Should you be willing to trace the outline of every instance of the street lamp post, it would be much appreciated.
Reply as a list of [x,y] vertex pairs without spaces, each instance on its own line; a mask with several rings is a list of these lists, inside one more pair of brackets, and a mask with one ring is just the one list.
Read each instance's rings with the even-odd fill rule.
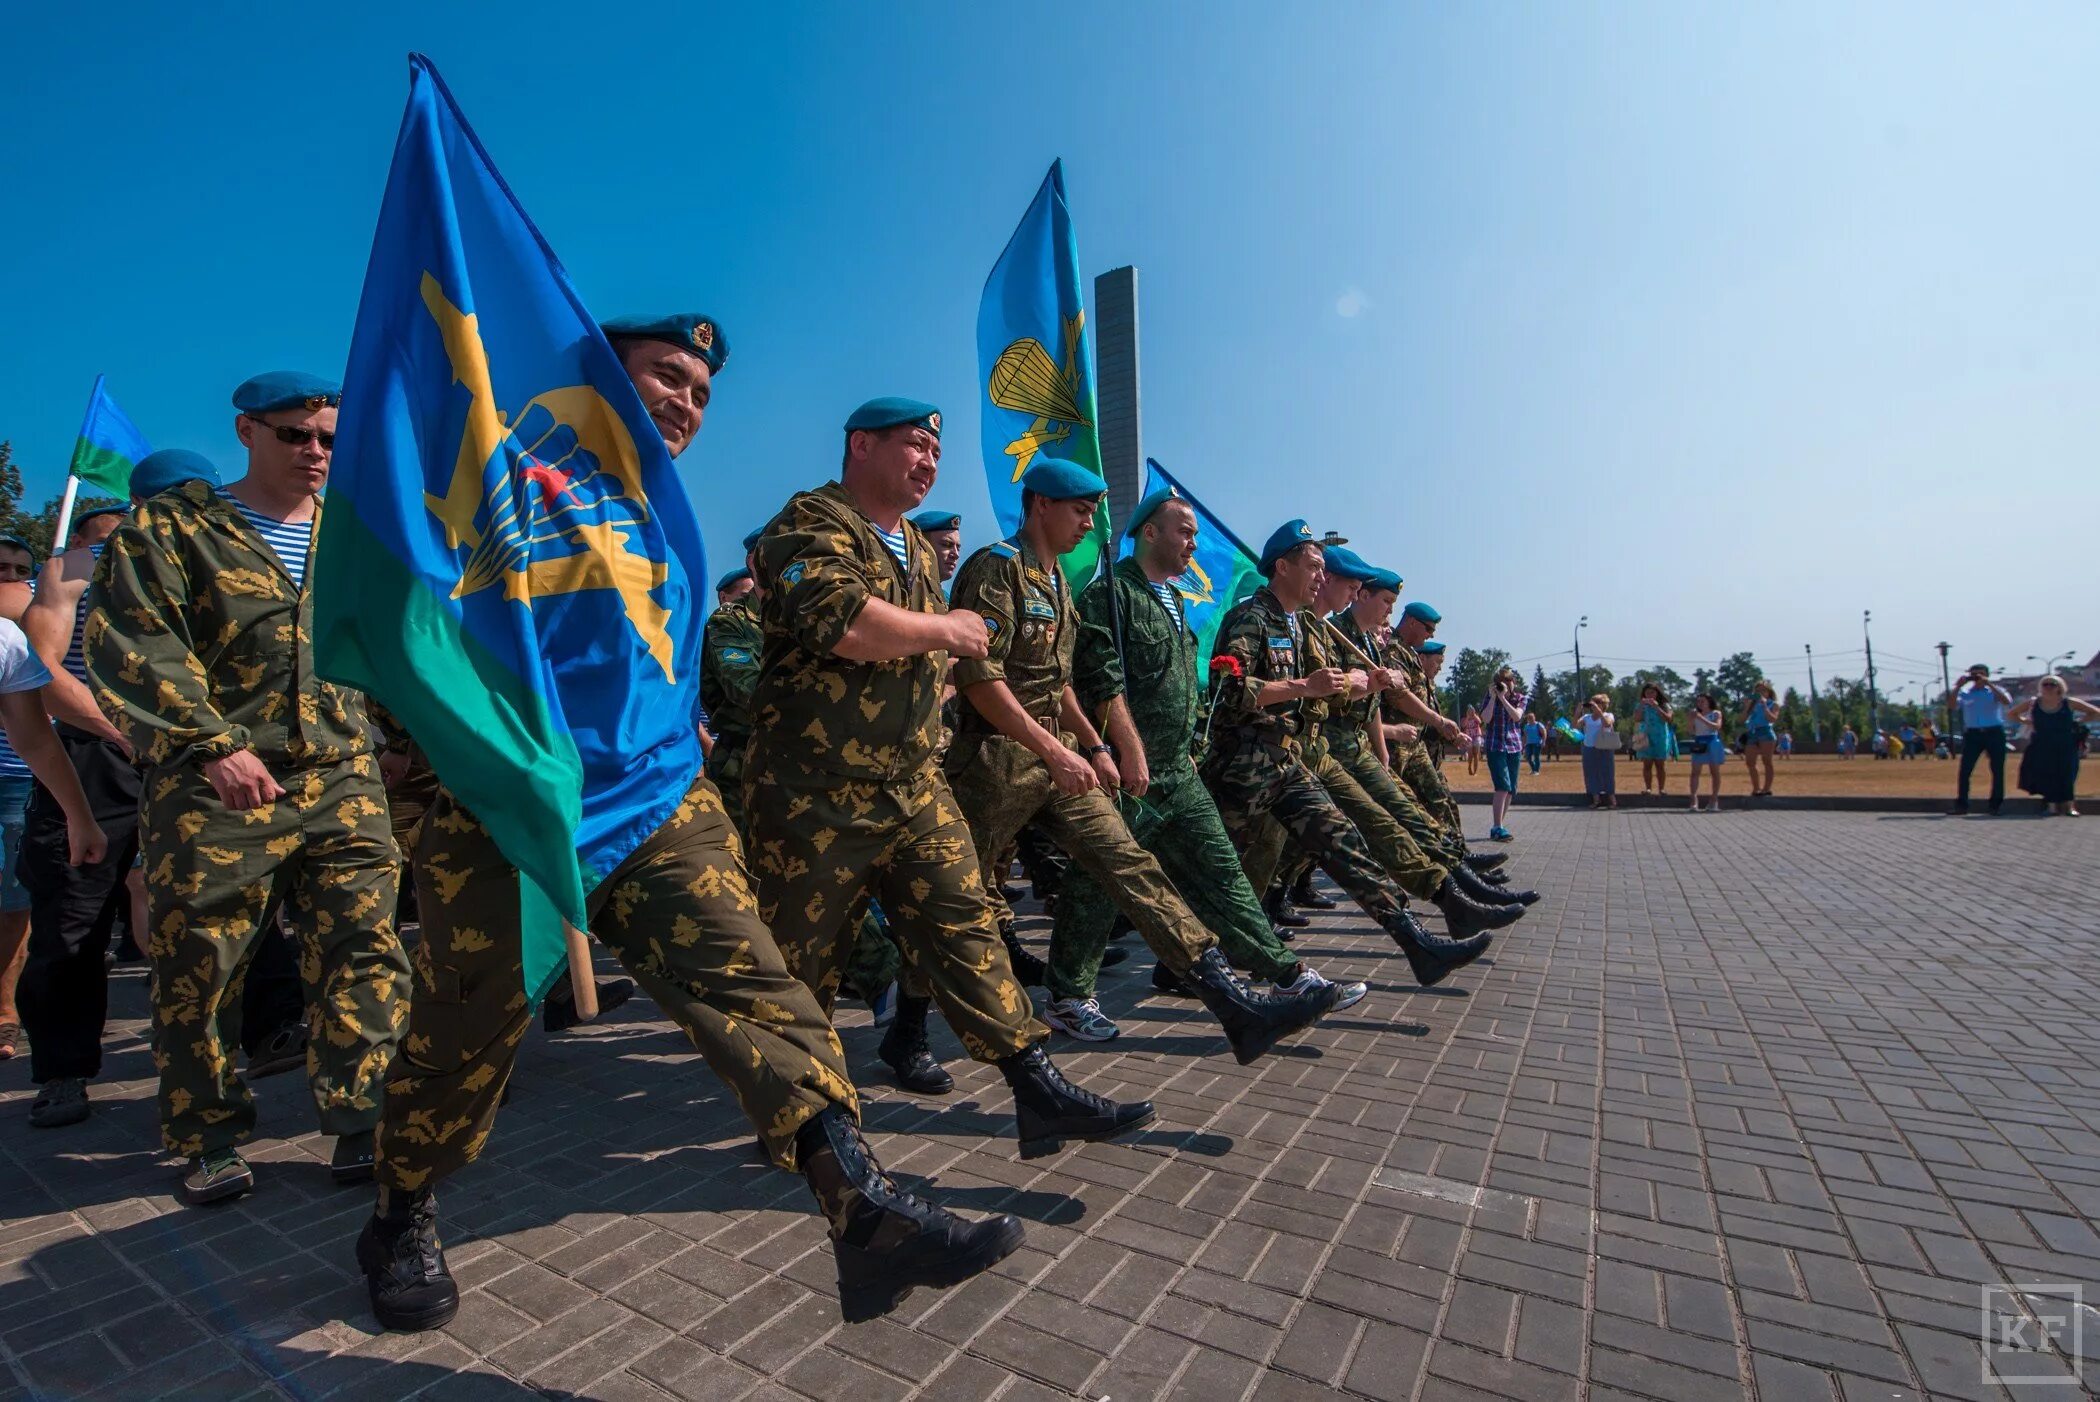
[[1951,644],[1945,641],[1936,644],[1941,659],[1943,676],[1943,702],[1945,710],[1946,732],[1951,741],[1956,734],[1956,711],[1950,673],[1948,669],[1948,660]]
[[1878,716],[1878,701],[1876,687],[1876,677],[1871,644],[1871,610],[1864,610],[1863,615],[1863,626],[1869,699],[1869,736],[1879,731]]
[[1811,694],[1811,714],[1813,739],[1819,746],[1822,740],[1815,678],[1813,668],[1813,658],[1812,645],[1804,644],[1804,650],[1808,660],[1808,678]]
[[1573,647],[1575,682],[1576,688],[1580,691],[1584,684],[1580,652],[1580,632],[1587,627],[1587,615],[1582,615],[1573,631]]

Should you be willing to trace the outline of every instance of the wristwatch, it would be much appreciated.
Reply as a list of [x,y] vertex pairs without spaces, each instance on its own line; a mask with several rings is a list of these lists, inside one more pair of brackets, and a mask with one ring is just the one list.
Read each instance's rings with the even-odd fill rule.
[[1108,743],[1101,743],[1087,748],[1082,752],[1089,758],[1095,755],[1113,755],[1113,748]]

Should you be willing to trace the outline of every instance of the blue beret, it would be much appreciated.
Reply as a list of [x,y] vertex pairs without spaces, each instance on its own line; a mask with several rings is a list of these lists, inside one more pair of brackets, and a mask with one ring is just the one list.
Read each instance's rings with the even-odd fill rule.
[[1429,640],[1421,644],[1417,649],[1419,653],[1429,656],[1442,655],[1446,650],[1446,645],[1443,641]]
[[740,567],[722,576],[715,585],[715,590],[718,594],[727,590],[737,582],[741,580],[752,578],[752,573],[748,568]]
[[656,316],[633,316],[614,318],[600,323],[600,329],[608,338],[645,339],[662,341],[695,354],[707,364],[712,375],[721,371],[729,353],[729,346],[716,321],[705,314],[684,313]]
[[868,401],[851,413],[845,425],[845,432],[872,431],[907,425],[925,428],[939,438],[942,430],[941,412],[932,404],[901,397],[887,396]]
[[1125,534],[1134,538],[1150,516],[1169,500],[1177,499],[1177,493],[1171,488],[1163,488],[1148,495],[1138,503],[1125,527]]
[[1378,572],[1354,552],[1342,544],[1325,547],[1325,567],[1328,574],[1361,583],[1367,582]]
[[197,480],[216,486],[222,482],[214,465],[202,455],[183,449],[162,449],[149,454],[135,465],[130,480],[130,495],[134,500],[143,501],[186,481]]
[[1279,527],[1269,538],[1262,551],[1259,562],[1261,573],[1267,576],[1282,557],[1303,544],[1316,542],[1307,523],[1301,519],[1294,519]]
[[1387,569],[1375,569],[1370,576],[1363,580],[1363,587],[1368,590],[1385,590],[1397,593],[1405,581],[1397,573]]
[[1049,500],[1064,501],[1105,495],[1108,489],[1106,481],[1093,471],[1077,463],[1062,459],[1039,456],[1021,477],[1020,485],[1023,490]]
[[766,527],[762,525],[761,527],[755,528],[744,536],[741,543],[744,553],[749,555],[763,535]]
[[29,543],[18,536],[10,534],[0,534],[0,547],[10,547],[18,549],[28,554],[33,562],[37,557],[37,552]]
[[1441,622],[1441,613],[1426,602],[1417,600],[1407,604],[1403,610],[1402,618],[1409,618],[1433,625]]
[[961,517],[959,513],[934,510],[927,510],[910,517],[911,523],[923,532],[960,530]]
[[75,529],[80,523],[98,516],[114,514],[128,515],[132,508],[129,503],[110,503],[77,511],[72,519]]
[[273,371],[256,376],[242,383],[233,394],[232,405],[242,413],[253,414],[298,408],[312,410],[341,404],[341,387],[337,382],[301,371]]

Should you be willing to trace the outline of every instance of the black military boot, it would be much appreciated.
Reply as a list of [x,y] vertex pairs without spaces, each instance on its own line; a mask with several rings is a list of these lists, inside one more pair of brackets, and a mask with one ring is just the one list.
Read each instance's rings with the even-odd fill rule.
[[[550,1034],[562,1032],[583,1024],[584,1020],[575,1003],[573,991],[566,978],[557,981],[543,1002],[543,1029]],[[637,988],[633,979],[620,978],[594,980],[598,1006],[598,1017],[602,1017],[631,998]]]
[[1129,950],[1119,945],[1111,944],[1105,948],[1099,966],[1102,969],[1112,968],[1124,962],[1129,956]]
[[372,1130],[338,1137],[332,1151],[330,1171],[332,1181],[339,1185],[349,1185],[368,1181],[373,1177],[375,1161],[375,1134]]
[[927,1019],[931,1003],[930,998],[917,998],[899,993],[894,1018],[878,1048],[878,1055],[892,1070],[901,1086],[914,1093],[936,1095],[949,1093],[954,1087],[953,1077],[931,1053],[927,1033]]
[[1467,852],[1462,862],[1478,873],[1488,873],[1500,868],[1508,859],[1508,854],[1503,852],[1485,852],[1477,853]]
[[1239,1064],[1246,1065],[1256,1060],[1284,1037],[1309,1025],[1334,1006],[1336,986],[1307,987],[1294,993],[1256,991],[1232,970],[1220,950],[1213,946],[1191,967],[1185,979],[1220,1022]]
[[1463,940],[1435,935],[1422,926],[1410,910],[1403,906],[1398,908],[1390,919],[1381,922],[1406,957],[1416,981],[1423,987],[1431,987],[1486,952],[1492,943],[1492,936],[1481,932]]
[[1044,961],[1021,944],[1012,924],[1001,924],[1000,937],[1006,949],[1017,981],[1025,987],[1045,987],[1047,982],[1047,967]]
[[1151,986],[1157,992],[1168,995],[1185,998],[1192,998],[1197,996],[1187,983],[1161,963],[1155,963],[1151,976]]
[[1272,925],[1280,930],[1306,927],[1311,923],[1309,918],[1299,914],[1280,886],[1272,886],[1263,901],[1263,908]]
[[1457,939],[1465,939],[1481,932],[1505,928],[1523,916],[1525,908],[1519,905],[1489,906],[1474,900],[1448,876],[1431,900],[1446,917],[1452,936]]
[[1288,892],[1288,899],[1295,907],[1326,910],[1336,909],[1337,902],[1321,893],[1313,886],[1313,869],[1309,868],[1300,875]]
[[1534,892],[1490,884],[1462,863],[1449,869],[1450,879],[1462,890],[1475,900],[1485,905],[1494,906],[1512,905],[1522,907],[1535,903],[1539,896]]
[[1039,1043],[996,1063],[1014,1092],[1021,1157],[1025,1160],[1045,1156],[1061,1149],[1068,1140],[1101,1141],[1153,1122],[1155,1111],[1149,1100],[1117,1104],[1068,1083]]
[[372,1308],[382,1325],[391,1330],[418,1331],[438,1328],[452,1319],[460,1306],[457,1287],[448,1269],[437,1233],[435,1194],[428,1187],[412,1194],[382,1187],[379,1194],[379,1207],[357,1239],[356,1258],[366,1277]]
[[830,1226],[843,1319],[849,1323],[865,1322],[888,1313],[917,1287],[949,1288],[976,1276],[1016,1251],[1025,1239],[1021,1222],[1006,1214],[972,1223],[902,1191],[881,1169],[851,1116],[835,1105],[805,1124],[795,1137],[801,1171]]

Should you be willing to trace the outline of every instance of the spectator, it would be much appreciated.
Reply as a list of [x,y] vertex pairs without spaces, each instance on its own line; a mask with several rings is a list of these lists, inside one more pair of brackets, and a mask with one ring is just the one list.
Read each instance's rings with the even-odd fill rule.
[[1547,739],[1547,730],[1538,720],[1535,713],[1527,711],[1524,716],[1523,737],[1525,758],[1532,774],[1537,775],[1540,771],[1541,754]]
[[[1776,751],[1775,727],[1777,708],[1774,690],[1768,681],[1761,680],[1753,685],[1751,696],[1743,707],[1741,722],[1745,729],[1744,749],[1752,785],[1751,798],[1770,796],[1774,779],[1773,758]],[[1763,767],[1763,784],[1759,786],[1757,777],[1760,759]]]
[[1900,732],[1887,735],[1887,744],[1888,758],[1898,760],[1905,758],[1907,748]]
[[1790,758],[1793,752],[1793,738],[1790,730],[1779,732],[1778,741],[1778,755],[1783,758]]
[[1919,732],[1913,724],[1906,722],[1899,729],[1898,733],[1902,746],[1899,758],[1915,759],[1919,745]]
[[2007,746],[2006,710],[2013,698],[2001,687],[1990,680],[1989,667],[1979,664],[1970,667],[1956,690],[1963,726],[1962,753],[1958,774],[1957,804],[1949,811],[1951,816],[1966,816],[1969,811],[1969,793],[1972,775],[1978,758],[1988,755],[1991,764],[1992,786],[1988,812],[1992,817],[2000,814],[2004,795],[2004,771]]
[[1520,675],[1506,666],[1496,673],[1484,706],[1485,727],[1483,745],[1493,788],[1491,840],[1510,841],[1513,836],[1506,825],[1506,816],[1517,789],[1521,756],[1524,746],[1523,720],[1527,698]]
[[1916,745],[1917,751],[1921,756],[1931,754],[1936,756],[1940,755],[1939,739],[1933,726],[1928,720],[1919,726]]
[[[0,1060],[12,1059],[18,1051],[21,1030],[14,992],[26,954],[29,898],[14,872],[28,803],[34,784],[30,771],[0,733]],[[0,616],[18,622],[32,595],[28,582],[34,570],[34,554],[28,544],[13,536],[0,536]]]
[[1674,713],[1668,705],[1662,688],[1653,681],[1642,687],[1636,714],[1635,749],[1639,753],[1642,767],[1643,794],[1667,794],[1666,763],[1679,754],[1674,726]]
[[1464,738],[1463,745],[1466,753],[1467,773],[1472,776],[1478,773],[1481,760],[1483,731],[1481,712],[1474,707],[1469,706],[1464,709],[1461,721],[1461,729]]
[[[1716,699],[1709,693],[1700,693],[1694,699],[1691,721],[1690,812],[1720,811],[1719,790],[1722,767],[1727,756],[1723,729],[1725,717]],[[1703,811],[1699,794],[1699,779],[1702,768],[1709,774],[1710,805]]]
[[1837,752],[1841,758],[1848,759],[1855,757],[1859,742],[1857,732],[1847,724],[1837,742]]
[[2052,811],[2061,816],[2079,816],[2075,804],[2075,788],[2080,766],[2081,731],[2090,731],[2077,716],[2100,717],[2100,707],[2069,696],[2064,679],[2054,673],[2039,680],[2036,699],[2019,703],[2007,714],[2010,720],[2030,726],[2029,739],[2018,770],[2018,787],[2040,799],[2045,815]]
[[1621,744],[1607,696],[1599,692],[1585,702],[1579,723],[1583,739],[1582,763],[1585,788],[1592,809],[1616,808],[1615,760]]

